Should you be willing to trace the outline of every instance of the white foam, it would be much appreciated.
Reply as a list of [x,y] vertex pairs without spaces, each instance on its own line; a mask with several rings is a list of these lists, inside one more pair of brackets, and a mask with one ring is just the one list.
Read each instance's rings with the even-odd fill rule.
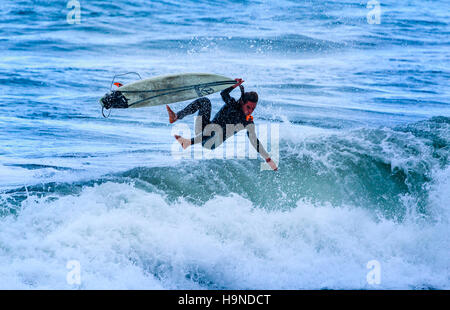
[[[9,216],[0,220],[0,288],[77,288],[66,283],[66,261],[77,260],[81,263],[81,289],[150,289],[203,288],[206,284],[199,284],[196,277],[213,287],[242,289],[249,288],[279,289],[322,288],[398,288],[402,289],[423,287],[450,288],[448,250],[450,246],[448,221],[429,222],[412,220],[401,223],[378,219],[361,208],[327,205],[315,206],[306,201],[299,201],[297,208],[287,211],[267,211],[253,207],[250,201],[238,196],[216,197],[200,208],[184,201],[169,205],[159,194],[145,192],[127,184],[106,183],[92,188],[85,188],[80,196],[66,196],[53,201],[29,197],[18,217]],[[369,260],[378,260],[381,265],[381,285],[368,285],[366,278],[368,271],[366,265]]]

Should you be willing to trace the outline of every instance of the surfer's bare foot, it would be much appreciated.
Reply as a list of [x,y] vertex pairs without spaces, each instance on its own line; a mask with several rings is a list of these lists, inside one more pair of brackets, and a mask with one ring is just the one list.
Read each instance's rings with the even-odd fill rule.
[[191,144],[191,140],[189,139],[184,138],[178,135],[174,135],[175,138],[180,144],[183,148],[184,149],[188,148]]
[[166,108],[168,112],[169,116],[169,121],[171,124],[175,122],[177,120],[177,116],[175,112],[172,111],[168,105],[166,105]]

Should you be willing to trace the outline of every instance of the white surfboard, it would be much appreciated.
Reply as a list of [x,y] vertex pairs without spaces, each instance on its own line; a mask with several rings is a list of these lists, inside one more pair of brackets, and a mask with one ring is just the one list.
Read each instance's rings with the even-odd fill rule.
[[197,98],[209,95],[216,92],[223,90],[235,84],[236,81],[227,77],[213,74],[201,73],[186,73],[184,74],[168,75],[142,80],[124,85],[109,93],[100,99],[103,108],[107,109],[114,108],[135,108],[160,105],[168,104]]

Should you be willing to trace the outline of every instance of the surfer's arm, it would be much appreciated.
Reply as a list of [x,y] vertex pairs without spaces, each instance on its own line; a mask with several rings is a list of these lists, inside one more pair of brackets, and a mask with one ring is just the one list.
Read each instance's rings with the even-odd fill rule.
[[265,160],[270,157],[269,155],[264,148],[257,137],[255,128],[255,124],[252,122],[246,126],[247,131],[247,135],[251,144],[256,150]]
[[226,89],[221,91],[221,96],[224,102],[228,105],[234,104],[235,99],[231,97],[230,94],[230,92],[235,88],[232,86]]
[[247,133],[249,140],[252,145],[261,156],[262,157],[266,160],[268,158],[270,158],[270,156],[264,148],[259,140],[256,136],[256,132],[255,134],[254,130],[248,130]]
[[274,171],[278,169],[275,163],[271,160],[270,156],[264,148],[260,141],[259,140],[256,135],[255,129],[255,125],[252,123],[246,127],[247,129],[247,135],[251,144],[256,150],[265,160],[271,167]]
[[230,92],[237,87],[241,85],[244,81],[241,79],[235,79],[237,83],[234,85],[226,89],[221,92],[221,96],[223,100],[226,104],[229,104],[236,105],[236,100],[230,96]]

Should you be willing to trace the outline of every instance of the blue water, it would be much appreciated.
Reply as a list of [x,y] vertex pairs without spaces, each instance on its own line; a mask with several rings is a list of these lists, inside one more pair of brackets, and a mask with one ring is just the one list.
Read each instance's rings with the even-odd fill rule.
[[[67,24],[67,1],[2,1],[0,12],[0,288],[39,289],[357,289],[450,289],[450,26],[449,1],[381,1],[381,24],[368,24],[366,1],[198,1],[188,0],[150,1],[137,0],[122,2],[81,0],[81,24]],[[175,159],[172,152],[174,141],[164,106],[114,111],[109,119],[102,118],[98,99],[108,91],[113,75],[136,70],[143,78],[185,72],[208,72],[245,80],[246,89],[258,91],[260,100],[254,115],[256,124],[279,124],[280,141],[279,172],[260,171],[261,159]],[[81,284],[67,283],[67,261],[78,260],[81,268]],[[367,283],[368,261],[377,260],[382,268],[380,284]],[[219,94],[209,96],[216,112],[222,104]],[[179,110],[187,103],[175,103],[172,108]],[[187,118],[182,122],[193,128],[193,120]],[[131,76],[120,79],[124,84],[135,79]]]

